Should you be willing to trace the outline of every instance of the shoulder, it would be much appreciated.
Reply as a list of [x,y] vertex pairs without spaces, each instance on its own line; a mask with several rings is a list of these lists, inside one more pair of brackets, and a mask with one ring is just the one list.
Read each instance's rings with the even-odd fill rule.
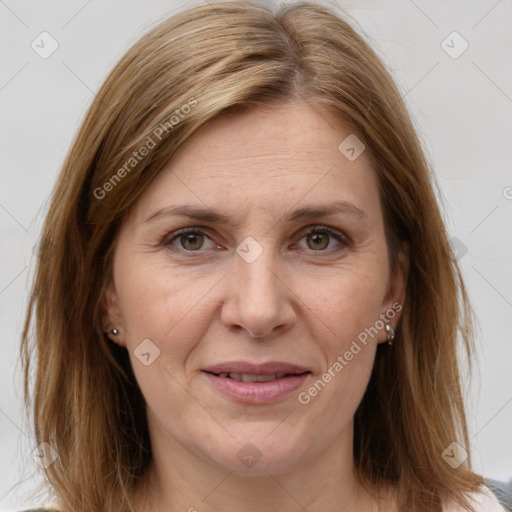
[[504,482],[492,479],[486,479],[485,483],[494,494],[500,502],[504,507],[506,511],[512,511],[512,478],[509,482]]
[[[487,486],[482,486],[480,492],[470,493],[468,497],[476,512],[506,512],[506,510],[500,503],[497,498]],[[452,503],[443,508],[443,512],[465,512],[458,504]]]

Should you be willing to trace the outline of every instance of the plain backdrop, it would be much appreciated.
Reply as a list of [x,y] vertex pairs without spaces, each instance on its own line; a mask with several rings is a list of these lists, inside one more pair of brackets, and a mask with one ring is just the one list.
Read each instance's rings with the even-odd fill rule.
[[[512,477],[512,181],[512,2],[508,0],[455,1],[367,0],[350,3],[339,0],[337,4],[324,2],[344,11],[344,16],[368,38],[393,73],[410,108],[442,191],[445,216],[479,321],[478,344],[478,371],[471,382],[466,381],[469,415],[476,470],[487,477],[508,480]],[[42,502],[29,496],[38,481],[38,467],[30,455],[34,447],[30,426],[24,418],[18,347],[29,282],[35,264],[34,248],[49,196],[66,153],[84,113],[110,69],[131,44],[159,20],[191,4],[174,1],[52,0],[48,1],[0,0],[0,117],[1,121],[0,208],[0,390],[0,510],[20,510]],[[59,45],[49,58],[42,58],[30,45],[40,40],[42,32],[47,32]],[[44,48],[51,49],[49,38]]]

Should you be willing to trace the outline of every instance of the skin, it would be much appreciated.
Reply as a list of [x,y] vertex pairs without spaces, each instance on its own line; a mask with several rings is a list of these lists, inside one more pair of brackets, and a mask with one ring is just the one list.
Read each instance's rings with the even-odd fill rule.
[[[259,109],[210,121],[184,145],[125,217],[116,241],[112,280],[106,291],[106,321],[120,331],[114,341],[128,349],[135,375],[147,403],[147,417],[153,450],[153,462],[135,497],[136,510],[196,511],[233,510],[323,511],[379,510],[376,500],[356,480],[353,469],[353,417],[368,384],[378,343],[386,342],[386,332],[381,329],[307,405],[299,403],[296,391],[278,402],[265,405],[240,404],[218,392],[200,368],[230,360],[283,361],[307,367],[312,372],[298,391],[306,391],[349,349],[354,339],[397,302],[404,303],[408,261],[402,252],[397,268],[390,272],[377,179],[367,151],[351,163],[337,148],[351,132],[343,122],[329,113],[299,101],[268,109]],[[160,215],[145,223],[155,211],[180,204],[212,208],[230,217],[231,223],[198,220],[184,216]],[[292,211],[307,206],[325,206],[341,199],[364,211],[364,217],[349,212],[285,222],[284,217]],[[146,338],[159,348],[161,354],[148,366],[142,365],[133,350]],[[263,250],[251,264],[236,254],[236,247],[250,235]],[[250,441],[262,458],[250,469],[241,462],[236,453]],[[380,510],[394,510],[396,505],[390,490],[384,490]],[[173,237],[176,230],[189,227],[202,228],[195,238]],[[349,238],[347,245],[320,231],[327,226]],[[317,236],[306,235],[307,226],[317,226]],[[395,328],[400,316],[398,312],[389,324]]]

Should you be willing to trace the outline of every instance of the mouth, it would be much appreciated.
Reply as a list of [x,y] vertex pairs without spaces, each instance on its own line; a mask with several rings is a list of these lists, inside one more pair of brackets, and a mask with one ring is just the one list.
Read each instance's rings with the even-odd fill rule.
[[225,372],[217,374],[213,373],[218,377],[223,378],[227,378],[235,380],[241,382],[270,382],[279,379],[291,376],[296,374],[279,373],[266,375],[260,375],[241,373],[228,372]]
[[256,363],[241,361],[234,361],[232,362],[226,362],[203,368],[203,371],[219,375],[224,373],[234,375],[240,374],[243,375],[267,376],[274,375],[296,375],[310,371],[307,367],[295,364],[275,361],[276,362]]
[[300,387],[311,371],[302,366],[276,362],[277,363],[254,364],[243,362],[232,362],[206,368],[202,370],[214,385],[223,395],[242,403],[249,404],[262,404],[274,402],[282,399]]

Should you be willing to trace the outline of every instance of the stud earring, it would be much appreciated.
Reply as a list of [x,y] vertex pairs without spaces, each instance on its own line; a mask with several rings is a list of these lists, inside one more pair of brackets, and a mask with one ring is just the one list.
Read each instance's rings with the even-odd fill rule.
[[392,345],[392,343],[395,337],[395,332],[393,328],[388,324],[386,324],[385,329],[387,333],[387,340],[389,345]]
[[114,329],[116,328],[113,329],[109,332],[114,336],[118,335],[119,333],[118,329]]

